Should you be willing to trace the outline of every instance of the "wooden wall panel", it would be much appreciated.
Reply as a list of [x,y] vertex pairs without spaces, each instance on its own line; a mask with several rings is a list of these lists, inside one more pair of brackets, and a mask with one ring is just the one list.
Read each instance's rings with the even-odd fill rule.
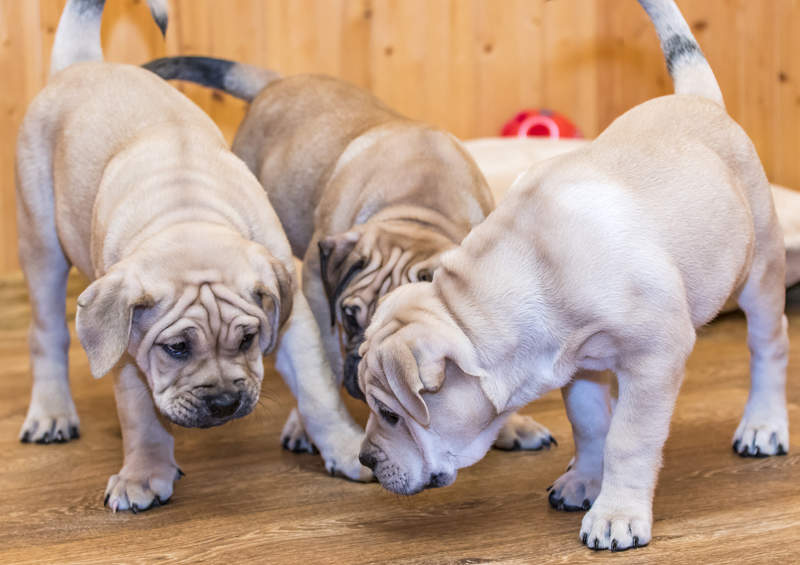
[[[650,97],[668,93],[671,88],[654,31],[635,0],[170,0],[170,25],[166,40],[162,39],[143,0],[108,0],[101,34],[107,60],[137,64],[165,54],[204,54],[225,57],[273,68],[287,74],[309,72],[333,74],[368,89],[403,113],[445,128],[462,137],[492,136],[519,108],[548,107],[569,115],[587,136],[593,136],[626,109]],[[772,181],[800,188],[800,0],[678,0],[719,79],[730,112],[751,135]],[[13,177],[14,138],[25,108],[46,80],[55,29],[65,0],[0,0],[0,135],[0,272],[17,269]],[[231,140],[246,107],[242,101],[193,85],[178,87],[206,110]]]

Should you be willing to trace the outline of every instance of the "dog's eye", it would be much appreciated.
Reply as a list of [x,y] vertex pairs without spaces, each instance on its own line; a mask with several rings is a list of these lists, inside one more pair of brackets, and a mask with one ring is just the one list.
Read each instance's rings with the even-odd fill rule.
[[245,352],[249,350],[254,340],[255,334],[251,333],[252,334],[247,334],[243,337],[239,347],[239,352]]
[[433,278],[433,273],[428,269],[421,269],[417,274],[418,281],[427,282],[431,282]]
[[388,423],[389,425],[394,426],[399,420],[399,415],[384,406],[379,406],[379,413],[382,419]]
[[347,306],[343,309],[342,320],[344,328],[350,335],[360,331],[360,326],[357,317],[358,307],[351,306]]
[[167,354],[171,357],[178,360],[184,360],[189,357],[190,352],[190,348],[188,343],[184,341],[178,342],[166,344],[162,344],[162,347]]

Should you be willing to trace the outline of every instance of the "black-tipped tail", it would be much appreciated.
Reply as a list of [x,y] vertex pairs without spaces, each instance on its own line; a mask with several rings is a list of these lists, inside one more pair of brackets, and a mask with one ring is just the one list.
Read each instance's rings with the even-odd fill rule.
[[638,0],[647,13],[655,28],[660,40],[668,71],[672,77],[676,94],[693,94],[710,99],[724,106],[722,95],[715,77],[689,27],[676,4],[673,0]]
[[197,56],[164,57],[149,62],[142,66],[167,80],[183,80],[192,82],[222,91],[247,101],[251,101],[266,85],[281,77],[278,73],[260,68],[223,59]]

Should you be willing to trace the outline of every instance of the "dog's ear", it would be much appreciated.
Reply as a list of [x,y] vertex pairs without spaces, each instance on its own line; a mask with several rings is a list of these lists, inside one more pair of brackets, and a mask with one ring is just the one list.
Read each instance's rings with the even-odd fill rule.
[[144,289],[138,277],[123,268],[116,268],[96,280],[79,295],[76,319],[76,330],[80,341],[88,356],[92,375],[96,378],[101,378],[113,368],[128,348],[134,311],[138,307],[152,307],[155,301]]
[[360,232],[351,231],[340,234],[328,236],[319,240],[318,244],[320,265],[320,274],[329,305],[331,324],[333,328],[336,319],[335,308],[336,301],[354,275],[365,267],[365,259],[358,257],[352,257],[351,254],[360,237]]
[[382,372],[392,393],[413,419],[426,428],[430,423],[430,417],[427,406],[421,395],[424,392],[434,392],[438,391],[444,379],[444,358],[439,362],[428,362],[421,365],[409,347],[397,340],[391,340],[382,347],[380,353],[380,363]]
[[[489,376],[478,364],[471,344],[464,333],[454,328],[450,329],[441,326],[433,328],[430,334],[415,340],[412,346],[397,337],[390,338],[381,346],[380,357],[381,369],[394,395],[416,422],[427,427],[430,423],[430,416],[422,394],[438,392],[445,380],[447,362],[451,362],[463,373],[480,379],[481,385],[485,392]],[[496,400],[487,393],[490,400],[497,408]]]
[[269,323],[260,325],[259,340],[260,348],[264,354],[270,353],[276,345],[280,330],[291,314],[295,288],[293,278],[282,262],[268,254],[265,249],[261,248],[254,253],[255,257],[251,261],[255,270],[255,280],[250,282],[250,291],[258,304],[264,312]]

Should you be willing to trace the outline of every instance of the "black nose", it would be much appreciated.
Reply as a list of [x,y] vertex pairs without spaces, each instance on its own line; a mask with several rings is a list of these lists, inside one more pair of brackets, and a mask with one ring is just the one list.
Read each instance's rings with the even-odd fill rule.
[[365,397],[358,384],[358,365],[361,359],[357,354],[349,353],[345,359],[344,370],[344,375],[343,383],[348,393],[354,398],[365,401]]
[[217,418],[226,418],[232,416],[238,409],[241,403],[241,393],[232,393],[226,392],[218,395],[206,397],[205,401],[211,415]]
[[377,464],[377,460],[374,455],[368,452],[361,452],[359,455],[359,460],[361,464],[370,469],[373,470]]
[[447,477],[446,473],[431,473],[429,481],[425,488],[438,488],[444,486],[447,482],[448,477]]

